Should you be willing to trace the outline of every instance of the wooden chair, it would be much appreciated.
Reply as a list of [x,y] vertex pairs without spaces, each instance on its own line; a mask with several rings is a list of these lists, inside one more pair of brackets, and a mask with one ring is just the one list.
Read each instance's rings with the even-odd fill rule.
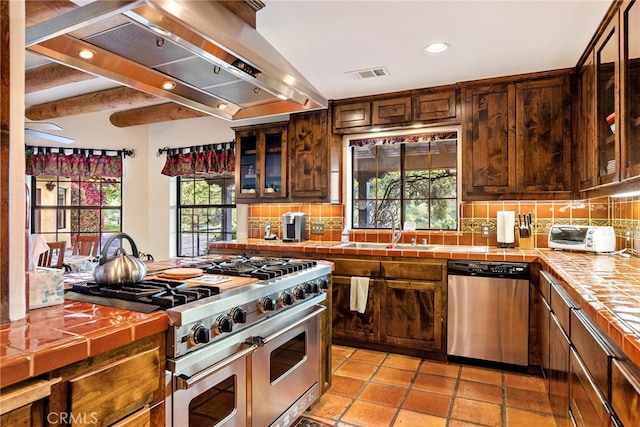
[[[38,266],[47,267],[62,268],[64,260],[66,245],[66,241],[58,241],[56,242],[48,242],[49,250],[41,254],[38,261]],[[57,262],[53,263],[54,256],[56,256],[56,261]]]
[[96,257],[98,253],[99,245],[99,235],[92,236],[78,235],[75,240],[71,255],[75,255],[90,256]]

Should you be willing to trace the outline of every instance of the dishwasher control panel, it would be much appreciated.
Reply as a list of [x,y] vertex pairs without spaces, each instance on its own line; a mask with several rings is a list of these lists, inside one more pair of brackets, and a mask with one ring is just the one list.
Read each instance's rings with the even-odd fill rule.
[[489,277],[499,277],[524,278],[529,276],[529,263],[500,262],[480,261],[448,261],[448,275],[480,276]]

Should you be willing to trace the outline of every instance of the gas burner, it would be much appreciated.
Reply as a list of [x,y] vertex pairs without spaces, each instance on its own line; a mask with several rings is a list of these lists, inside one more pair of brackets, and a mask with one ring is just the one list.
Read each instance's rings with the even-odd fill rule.
[[316,265],[316,261],[308,260],[297,260],[281,258],[275,258],[253,257],[249,258],[243,257],[237,257],[218,262],[214,262],[208,267],[203,268],[205,273],[216,274],[256,278],[262,280],[268,280],[298,271],[310,268]]
[[92,282],[72,284],[72,290],[80,294],[96,296],[121,300],[138,302],[156,305],[164,309],[177,306],[216,295],[220,293],[220,289],[215,286],[197,286],[189,287],[186,283],[166,281],[157,279],[143,281],[139,283],[128,284],[124,284],[120,286],[104,285]]

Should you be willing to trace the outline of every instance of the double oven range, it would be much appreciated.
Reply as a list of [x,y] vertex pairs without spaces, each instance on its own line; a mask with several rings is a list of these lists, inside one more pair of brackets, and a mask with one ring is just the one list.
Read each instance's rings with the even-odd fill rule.
[[[320,395],[320,313],[326,309],[322,304],[331,280],[331,265],[323,262],[295,259],[219,256],[192,267],[202,268],[212,284],[193,287],[171,281],[169,288],[154,294],[149,291],[139,292],[138,302],[155,304],[165,310],[170,319],[167,337],[166,382],[166,425],[174,427],[251,426],[255,427],[272,426],[286,427],[292,424]],[[215,284],[217,278],[226,276],[255,277],[258,281],[221,292]],[[167,286],[163,280],[151,280],[135,285],[139,288]],[[75,288],[76,293],[89,293]],[[169,302],[174,296],[178,301]]]

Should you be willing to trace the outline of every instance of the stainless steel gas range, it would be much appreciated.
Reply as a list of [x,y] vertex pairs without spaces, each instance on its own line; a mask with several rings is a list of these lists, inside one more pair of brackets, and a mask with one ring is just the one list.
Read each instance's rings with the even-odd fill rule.
[[[166,425],[175,427],[216,426],[290,426],[319,396],[320,354],[320,329],[319,318],[331,279],[331,267],[328,263],[297,259],[226,256],[218,256],[188,267],[197,267],[205,272],[199,286],[189,286],[185,283],[152,278],[139,284],[118,287],[114,290],[90,289],[99,298],[113,300],[115,294],[121,291],[128,304],[147,304],[165,310],[170,319],[167,337],[167,372]],[[253,283],[221,292],[223,278],[236,276],[255,278]],[[88,289],[79,287],[75,293],[89,294]]]

